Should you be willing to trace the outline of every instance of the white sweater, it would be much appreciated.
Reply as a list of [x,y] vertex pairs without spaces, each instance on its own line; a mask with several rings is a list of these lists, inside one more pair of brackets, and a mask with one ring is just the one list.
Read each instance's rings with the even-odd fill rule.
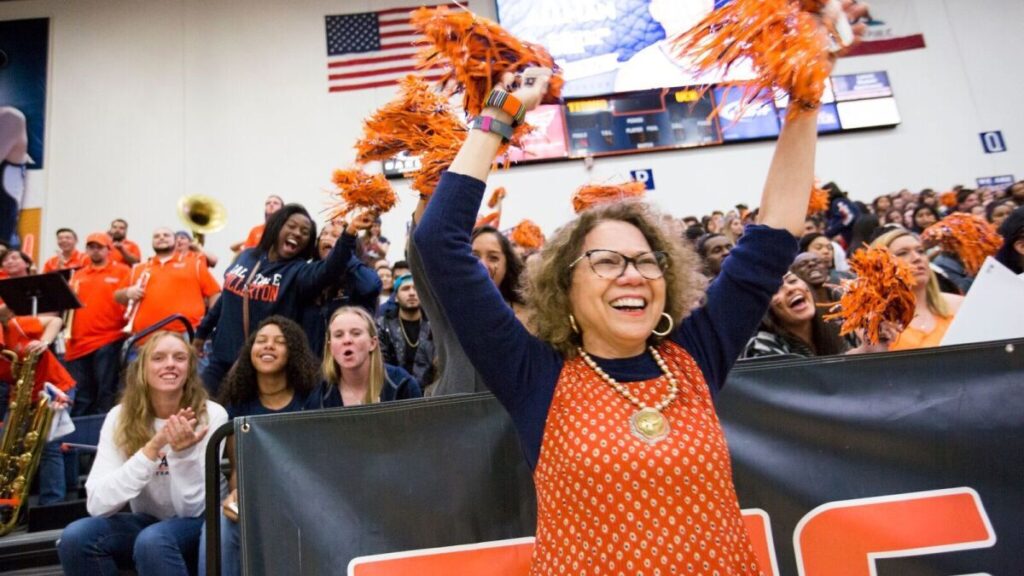
[[[208,400],[206,404],[208,431],[202,440],[184,451],[176,452],[168,444],[160,450],[167,456],[151,462],[140,449],[128,459],[113,440],[122,408],[120,404],[110,410],[102,426],[96,457],[86,484],[87,496],[87,510],[91,516],[110,516],[121,510],[125,503],[130,503],[131,512],[148,514],[160,519],[175,517],[197,517],[203,514],[205,507],[205,456],[207,443],[212,433],[229,419],[222,405]],[[155,428],[158,432],[167,422],[163,419],[155,419]]]

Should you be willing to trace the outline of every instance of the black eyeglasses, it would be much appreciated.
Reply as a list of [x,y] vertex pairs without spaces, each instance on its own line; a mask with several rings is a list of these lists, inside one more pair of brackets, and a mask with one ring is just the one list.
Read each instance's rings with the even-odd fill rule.
[[599,277],[605,279],[617,279],[624,274],[628,265],[632,263],[639,274],[646,279],[651,280],[662,278],[668,266],[668,256],[663,252],[657,251],[644,253],[631,258],[613,250],[599,249],[593,249],[587,251],[569,265],[570,270],[583,259],[587,259],[593,272]]

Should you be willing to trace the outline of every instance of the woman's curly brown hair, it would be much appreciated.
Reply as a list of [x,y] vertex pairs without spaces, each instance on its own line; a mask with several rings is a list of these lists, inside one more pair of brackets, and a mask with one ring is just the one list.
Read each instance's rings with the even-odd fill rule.
[[[540,254],[540,261],[531,265],[524,286],[530,322],[536,336],[550,344],[567,359],[574,358],[581,343],[579,336],[573,332],[569,320],[572,304],[569,297],[572,274],[569,265],[581,255],[586,236],[600,223],[606,221],[621,221],[631,224],[641,231],[653,250],[666,253],[668,264],[664,276],[666,287],[665,312],[670,315],[677,326],[702,299],[706,283],[700,272],[701,263],[696,253],[662,226],[662,215],[641,200],[624,200],[612,203],[600,204],[582,212],[577,219],[560,228],[545,245]],[[662,339],[652,334],[648,343],[655,344]]]
[[239,405],[252,400],[258,397],[257,374],[252,362],[251,354],[257,335],[262,328],[272,324],[278,326],[285,338],[288,356],[285,368],[287,385],[298,395],[306,397],[319,381],[319,364],[310,349],[305,333],[299,325],[290,319],[279,315],[274,315],[264,319],[249,336],[236,361],[223,381],[219,400],[222,405]]

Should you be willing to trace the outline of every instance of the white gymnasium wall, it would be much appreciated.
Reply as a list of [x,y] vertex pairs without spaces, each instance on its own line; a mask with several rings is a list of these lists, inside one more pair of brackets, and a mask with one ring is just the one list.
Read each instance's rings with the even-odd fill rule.
[[[401,0],[382,2],[347,0],[35,0],[0,3],[0,19],[51,17],[51,69],[47,131],[47,170],[33,173],[30,185],[44,197],[43,255],[54,252],[53,230],[70,224],[81,233],[105,229],[112,217],[123,216],[131,223],[129,235],[148,249],[150,231],[161,224],[181,228],[174,215],[177,198],[189,192],[214,195],[226,204],[231,220],[225,231],[209,237],[208,246],[221,256],[261,218],[263,197],[274,192],[316,211],[324,207],[331,171],[350,162],[361,119],[392,96],[390,88],[334,95],[326,93],[324,15],[408,5]],[[817,174],[840,183],[862,200],[901,188],[946,187],[991,174],[1022,174],[1024,121],[1016,110],[1024,84],[1024,72],[1011,56],[1024,52],[1024,42],[1016,29],[1024,19],[1024,4],[1017,0],[912,0],[929,47],[923,50],[840,61],[837,73],[888,70],[904,121],[897,129],[822,138]],[[492,182],[509,187],[503,223],[507,226],[529,216],[549,232],[570,216],[569,195],[582,182],[622,179],[634,168],[653,168],[657,190],[650,196],[673,215],[698,214],[744,202],[755,206],[772,149],[770,142],[723,147],[598,159],[590,172],[578,161],[515,168],[493,175]],[[384,233],[401,246],[414,196],[401,184],[402,205],[385,218]],[[1010,151],[992,156],[982,153],[978,132],[1002,129]],[[494,17],[490,0],[472,3],[479,14]]]

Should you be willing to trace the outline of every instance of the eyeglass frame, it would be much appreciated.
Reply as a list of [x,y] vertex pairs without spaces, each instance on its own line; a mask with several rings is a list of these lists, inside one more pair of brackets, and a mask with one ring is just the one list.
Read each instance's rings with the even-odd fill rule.
[[[647,280],[655,280],[664,278],[664,273],[669,268],[670,261],[666,252],[653,250],[631,257],[614,250],[597,248],[588,250],[568,265],[568,269],[571,270],[581,261],[586,259],[593,273],[600,278],[608,280],[616,280],[624,275],[631,263],[640,276]],[[623,258],[623,263],[622,268],[618,275],[612,278],[608,278],[600,274],[594,269],[594,265],[590,257],[594,252],[609,252],[617,255]],[[649,254],[654,255],[656,261],[658,262],[661,275],[651,278],[643,274],[637,265],[640,257],[644,256]]]

